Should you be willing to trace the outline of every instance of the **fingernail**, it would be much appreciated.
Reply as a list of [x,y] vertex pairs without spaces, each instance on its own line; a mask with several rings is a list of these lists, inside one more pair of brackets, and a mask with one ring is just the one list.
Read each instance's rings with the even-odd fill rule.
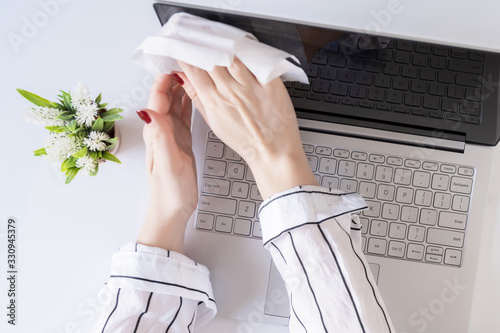
[[137,111],[138,116],[147,124],[149,124],[151,121],[151,119],[148,113],[144,111],[140,110],[142,111]]
[[177,74],[175,73],[172,74],[173,79],[181,85],[185,84],[184,83],[183,79]]

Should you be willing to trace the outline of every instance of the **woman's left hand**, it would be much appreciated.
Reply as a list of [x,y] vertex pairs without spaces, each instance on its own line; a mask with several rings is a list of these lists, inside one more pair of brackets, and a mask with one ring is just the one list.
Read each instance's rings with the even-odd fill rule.
[[143,136],[146,147],[146,163],[151,189],[151,200],[147,217],[139,237],[138,242],[148,245],[166,248],[175,251],[182,252],[185,226],[187,222],[197,205],[197,192],[196,169],[192,146],[192,140],[190,131],[192,108],[191,101],[179,84],[173,80],[172,75],[159,74],[152,86],[148,103],[148,109],[138,110],[138,114],[146,123],[143,132]]

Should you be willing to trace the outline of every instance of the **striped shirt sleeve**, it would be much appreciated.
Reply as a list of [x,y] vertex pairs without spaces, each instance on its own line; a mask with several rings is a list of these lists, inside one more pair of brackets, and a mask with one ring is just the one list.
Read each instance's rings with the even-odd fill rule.
[[175,252],[133,243],[128,243],[113,255],[111,271],[108,282],[101,292],[108,301],[101,312],[100,318],[93,333],[148,332],[183,332],[190,333],[207,322],[216,315],[216,306],[210,281],[208,269],[183,255]]
[[367,207],[360,194],[354,193],[344,193],[317,186],[302,186],[275,195],[265,201],[260,208],[260,219],[262,228],[264,245],[270,251],[276,265],[286,284],[290,302],[290,332],[395,332],[394,329],[360,246],[361,240],[359,218],[353,214]]

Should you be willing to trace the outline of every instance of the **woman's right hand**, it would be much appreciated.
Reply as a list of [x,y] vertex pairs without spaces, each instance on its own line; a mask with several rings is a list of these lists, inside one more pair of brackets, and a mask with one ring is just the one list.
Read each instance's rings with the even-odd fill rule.
[[262,196],[266,198],[274,194],[299,185],[317,185],[317,181],[311,171],[303,150],[294,109],[283,82],[278,77],[263,86],[240,60],[236,59],[230,67],[215,67],[211,73],[184,63],[180,64],[185,73],[178,73],[184,81],[183,87],[210,127],[218,137],[244,158],[252,170]]

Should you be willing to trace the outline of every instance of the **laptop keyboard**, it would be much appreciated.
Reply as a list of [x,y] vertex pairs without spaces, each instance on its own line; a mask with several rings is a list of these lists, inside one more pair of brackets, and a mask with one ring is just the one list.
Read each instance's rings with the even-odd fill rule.
[[[359,215],[362,227],[362,245],[364,254],[453,266],[461,266],[470,203],[475,171],[472,167],[372,153],[303,143],[311,169],[322,186],[349,192],[358,192],[365,198],[368,208]],[[200,188],[201,192],[195,224],[197,229],[223,234],[262,239],[262,235],[257,213],[262,200],[251,171],[239,155],[221,141],[210,131],[207,138],[206,156]]]
[[[406,114],[410,117],[426,117],[478,125],[481,121],[481,105],[483,64],[485,56],[482,52],[392,39],[387,48],[362,52],[358,54],[346,55],[340,51],[339,43],[333,42],[316,54],[309,65],[307,72],[311,84],[286,82],[291,98],[309,100],[308,103],[329,103],[402,114]],[[308,104],[313,110],[315,104]]]

